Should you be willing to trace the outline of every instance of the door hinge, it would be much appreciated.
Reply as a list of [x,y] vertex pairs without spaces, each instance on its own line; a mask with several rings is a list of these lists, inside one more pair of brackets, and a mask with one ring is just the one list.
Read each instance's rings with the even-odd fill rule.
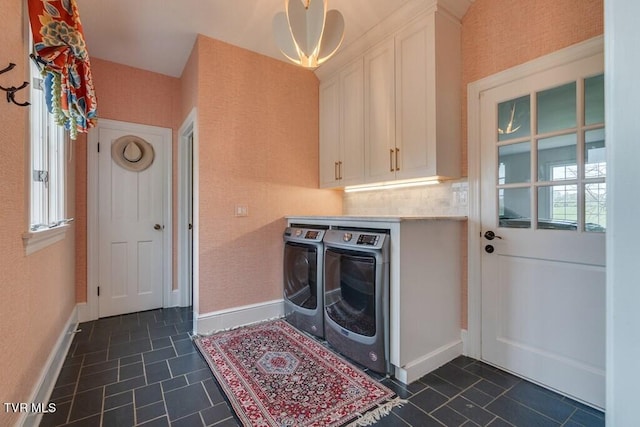
[[100,294],[100,288],[98,285],[97,290],[97,295],[99,298]]

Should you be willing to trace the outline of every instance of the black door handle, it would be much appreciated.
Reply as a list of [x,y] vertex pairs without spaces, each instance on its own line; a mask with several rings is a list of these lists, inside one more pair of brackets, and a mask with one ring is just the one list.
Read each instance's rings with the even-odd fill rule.
[[502,237],[495,234],[493,231],[489,230],[484,233],[484,237],[488,240],[493,240],[494,238],[501,239],[502,239]]

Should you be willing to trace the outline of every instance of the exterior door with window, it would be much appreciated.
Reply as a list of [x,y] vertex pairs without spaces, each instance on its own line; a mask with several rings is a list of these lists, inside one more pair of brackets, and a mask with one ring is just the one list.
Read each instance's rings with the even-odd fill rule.
[[529,76],[482,92],[480,101],[481,145],[482,301],[482,358],[488,362],[598,407],[604,407],[605,387],[605,270],[606,172],[604,130],[604,98],[603,55],[594,56]]

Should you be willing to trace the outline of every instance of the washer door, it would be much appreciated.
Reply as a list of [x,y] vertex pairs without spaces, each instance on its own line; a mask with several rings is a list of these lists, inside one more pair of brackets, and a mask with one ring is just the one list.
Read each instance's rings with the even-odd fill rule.
[[317,267],[318,251],[317,247],[291,242],[286,242],[284,249],[284,294],[285,298],[297,306],[313,310],[317,308]]
[[332,248],[328,248],[325,252],[325,310],[328,317],[341,327],[349,331],[365,336],[371,337],[376,335],[376,260],[374,255],[370,254]]

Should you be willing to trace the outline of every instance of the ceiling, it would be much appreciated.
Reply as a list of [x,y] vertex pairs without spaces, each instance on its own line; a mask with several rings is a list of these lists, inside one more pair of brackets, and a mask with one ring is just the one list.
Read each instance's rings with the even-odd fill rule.
[[[77,0],[78,7],[90,56],[171,76],[179,77],[190,54],[197,34],[201,34],[281,60],[286,61],[274,43],[271,27],[273,16],[285,9],[285,0]],[[345,35],[343,47],[354,41],[405,3],[421,0],[329,0],[329,9],[337,9],[343,14],[345,21]]]

